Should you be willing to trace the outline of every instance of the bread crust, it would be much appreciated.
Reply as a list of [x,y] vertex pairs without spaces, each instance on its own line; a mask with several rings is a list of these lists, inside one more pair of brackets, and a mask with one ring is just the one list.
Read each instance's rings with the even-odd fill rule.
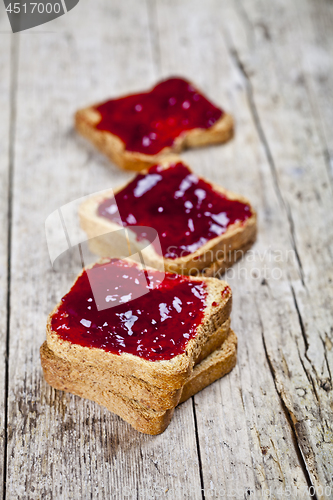
[[[197,329],[197,334],[189,340],[184,353],[176,356],[169,360],[150,361],[128,353],[114,354],[98,348],[91,348],[78,345],[62,339],[52,328],[52,318],[61,304],[60,301],[49,316],[47,322],[46,334],[48,347],[58,356],[71,362],[80,363],[85,363],[89,365],[100,367],[111,372],[115,372],[126,376],[130,375],[143,380],[155,386],[170,392],[182,387],[185,382],[191,374],[195,361],[200,353],[203,345],[230,316],[232,304],[232,292],[226,282],[211,278],[203,278],[191,277],[192,280],[200,282],[205,281],[207,285],[207,296],[203,320]],[[109,259],[102,259],[104,263]]]
[[[156,411],[148,408],[136,401],[109,390],[99,381],[72,378],[70,362],[56,356],[44,343],[41,347],[40,353],[45,379],[52,387],[92,400],[105,407],[110,411],[118,415],[140,432],[153,435],[163,432],[169,424],[173,414],[174,408],[163,411]],[[180,392],[182,392],[180,402],[184,402],[190,397],[200,391],[219,378],[225,375],[235,366],[237,353],[237,338],[231,329],[227,338],[220,348],[215,351],[195,367],[191,377]]]
[[174,408],[164,411],[157,411],[146,408],[139,403],[126,397],[106,389],[100,384],[91,381],[76,379],[72,379],[66,374],[71,372],[70,362],[54,355],[53,351],[45,352],[42,344],[40,355],[46,382],[53,387],[93,401],[105,407],[111,412],[116,414],[131,425],[137,430],[141,432],[153,435],[163,432],[168,425],[173,415]]
[[[134,399],[145,407],[159,411],[164,411],[172,408],[176,406],[179,400],[181,393],[181,389],[177,389],[171,392],[168,392],[158,387],[152,385],[141,379],[131,376],[126,376],[113,372],[102,370],[98,367],[80,363],[71,362],[65,365],[64,374],[65,378],[72,381],[95,380],[103,384],[104,388],[109,391],[121,394],[130,399]],[[221,346],[228,336],[230,324],[229,318],[210,338],[203,346],[198,358],[194,361],[196,365]],[[48,347],[45,341],[41,348],[41,353],[42,365],[45,372],[51,370],[55,371],[57,368],[56,360],[61,360],[61,358],[56,357]],[[53,364],[47,364],[52,354],[53,356]]]
[[218,349],[213,352],[205,359],[201,363],[196,366],[187,382],[185,384],[183,388],[179,403],[180,404],[184,402],[215,381],[221,378],[232,370],[236,364],[237,360],[237,336],[231,328],[227,339]]
[[233,137],[234,125],[232,116],[224,112],[220,119],[211,127],[207,129],[202,129],[198,128],[186,131],[176,138],[172,147],[165,147],[157,154],[153,155],[149,155],[137,152],[128,151],[123,141],[117,136],[107,131],[97,130],[96,125],[101,121],[101,116],[94,106],[90,106],[80,110],[75,113],[75,128],[79,133],[95,145],[97,149],[106,155],[115,164],[124,169],[129,170],[140,171],[147,168],[152,165],[160,162],[172,155],[178,154],[183,150],[190,147],[204,146],[226,142]]
[[233,249],[226,249],[223,257],[216,260],[207,267],[201,270],[201,275],[207,277],[214,277],[221,278],[225,272],[244,256],[244,255],[252,246],[255,242],[255,236],[251,239],[241,247]]
[[[133,253],[140,251],[144,254],[145,262],[155,268],[178,274],[200,276],[212,276],[220,274],[242,257],[243,253],[249,249],[255,241],[257,232],[257,216],[255,211],[248,199],[211,182],[213,189],[232,200],[240,201],[249,205],[252,215],[243,223],[239,222],[229,225],[225,233],[210,240],[196,251],[188,255],[174,259],[164,258],[156,253],[152,245],[145,242],[138,242],[135,232],[131,231],[131,226],[126,226],[126,241],[119,241],[122,237],[119,231],[122,227],[106,218],[98,215],[98,207],[100,203],[123,189],[127,185],[92,196],[83,202],[79,208],[79,215],[81,227],[87,234],[89,247],[92,252],[102,257],[127,255],[129,245]],[[168,168],[170,161],[161,163],[164,168]]]

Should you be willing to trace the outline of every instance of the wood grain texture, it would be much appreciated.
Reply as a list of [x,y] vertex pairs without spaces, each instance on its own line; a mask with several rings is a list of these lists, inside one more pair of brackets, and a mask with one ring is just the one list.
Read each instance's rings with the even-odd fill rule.
[[[227,27],[231,52],[247,84],[248,98],[257,130],[269,164],[280,208],[286,219],[285,230],[289,239],[289,246],[285,241],[285,250],[293,249],[295,257],[292,266],[286,266],[280,280],[274,283],[265,283],[258,293],[258,311],[262,324],[264,344],[277,389],[289,414],[310,479],[316,489],[318,498],[330,498],[332,494],[333,457],[332,452],[333,435],[331,338],[332,310],[328,305],[332,299],[332,243],[333,229],[332,192],[317,118],[314,114],[302,67],[302,56],[307,47],[299,36],[297,20],[305,14],[301,8],[293,10],[287,1],[268,6],[262,2],[246,2],[235,12],[234,5],[229,5],[233,19],[232,30]],[[251,39],[242,36],[246,31]]]
[[[45,337],[45,322],[48,313],[69,287],[73,277],[51,271],[44,235],[44,221],[53,210],[79,197],[125,181],[128,176],[113,167],[73,132],[73,112],[87,102],[98,100],[112,93],[116,94],[151,85],[154,76],[145,3],[135,1],[111,5],[101,1],[93,5],[82,2],[70,13],[53,24],[55,32],[21,36],[20,41],[14,183],[13,240],[11,267],[13,297],[11,311],[10,364],[8,405],[9,409],[8,470],[7,498],[77,499],[83,498],[154,498],[166,489],[185,492],[177,497],[201,499],[198,457],[191,403],[183,405],[164,435],[153,438],[140,435],[117,417],[92,403],[51,389],[43,380],[38,350]],[[187,492],[193,487],[193,495]]]
[[[31,35],[19,35],[19,50],[13,173],[10,342],[9,359],[7,475],[6,498],[84,499],[89,498],[253,499],[309,499],[309,485],[315,485],[318,499],[332,498],[332,372],[333,368],[332,309],[333,250],[332,151],[332,5],[326,0],[289,2],[285,0],[237,0],[162,0],[80,3],[69,13],[50,24],[50,33],[36,27]],[[210,97],[235,117],[237,134],[230,144],[183,153],[195,172],[249,198],[258,212],[258,240],[255,246],[226,276],[233,290],[234,302],[232,326],[239,338],[238,364],[231,374],[177,408],[169,428],[160,436],[142,436],[116,417],[95,404],[52,389],[43,381],[39,358],[39,345],[44,341],[46,316],[71,284],[72,274],[51,271],[44,235],[44,221],[52,211],[77,198],[124,183],[131,175],[114,167],[73,131],[72,117],[75,110],[108,97],[150,87],[157,78],[177,74],[190,78]],[[1,104],[5,117],[0,126],[2,140],[0,152],[3,194],[0,198],[2,213],[6,214],[8,186],[9,114],[8,96],[11,70],[9,60],[0,67]],[[1,320],[0,357],[4,357],[5,336],[7,243],[3,238],[0,269],[5,294],[0,296]],[[3,418],[0,393],[0,427]],[[7,218],[0,219],[6,228]]]
[[[308,498],[308,488],[297,446],[293,440],[293,430],[290,426],[279,398],[266,356],[260,316],[256,306],[255,298],[261,288],[266,266],[267,281],[276,287],[275,281],[271,274],[274,269],[274,253],[280,250],[284,262],[288,251],[294,256],[286,231],[288,220],[281,210],[270,168],[257,131],[248,99],[247,82],[238,66],[227,42],[227,34],[221,31],[226,6],[221,6],[218,2],[187,4],[187,9],[175,2],[171,11],[158,5],[157,14],[159,32],[170,33],[169,38],[160,40],[161,69],[165,74],[184,73],[197,81],[201,76],[207,93],[234,115],[236,122],[236,135],[234,141],[224,147],[186,153],[186,157],[195,170],[212,180],[240,193],[247,193],[259,213],[259,237],[249,263],[245,260],[234,268],[236,272],[227,273],[227,278],[235,292],[233,315],[233,324],[240,340],[238,367],[224,380],[195,397],[205,498],[218,498],[218,492],[234,492],[241,498],[269,495],[273,498],[283,498],[290,491],[295,498]],[[196,13],[196,24],[186,23],[186,13],[192,7]],[[266,329],[267,336],[273,335],[274,325]],[[270,313],[274,314],[275,304],[268,305]],[[178,57],[173,59],[169,55],[177,53]],[[201,39],[200,48],[196,44],[197,39]],[[207,80],[206,74],[213,75]],[[258,278],[252,283],[257,272]]]
[[[314,120],[316,120],[316,126],[321,145],[321,153],[324,155],[326,166],[332,184],[333,182],[333,138],[332,134],[333,116],[333,79],[332,62],[333,42],[331,34],[331,30],[333,21],[333,8],[332,3],[323,1],[318,2],[314,5],[310,0],[304,3],[298,2],[294,8],[297,11],[293,13],[297,18],[297,36],[302,50],[298,53],[301,57],[303,84],[306,86]],[[296,15],[302,5],[301,16]]]
[[5,16],[4,8],[0,10],[0,35],[2,55],[0,69],[0,105],[1,111],[0,132],[0,226],[1,230],[0,247],[0,496],[3,497],[4,491],[4,482],[6,478],[6,471],[4,465],[6,449],[6,422],[7,418],[6,411],[7,373],[7,330],[9,298],[9,286],[8,266],[10,231],[11,190],[12,152],[12,145],[14,128],[15,86],[15,43],[10,34],[5,32],[8,27],[8,22]]

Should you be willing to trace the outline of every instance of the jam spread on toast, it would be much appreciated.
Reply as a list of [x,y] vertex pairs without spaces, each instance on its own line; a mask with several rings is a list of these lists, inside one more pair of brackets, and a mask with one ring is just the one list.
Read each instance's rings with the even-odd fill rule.
[[209,128],[217,122],[223,114],[223,111],[215,106],[210,102],[188,82],[180,78],[171,78],[161,82],[148,92],[131,95],[117,99],[110,100],[95,107],[102,117],[96,126],[98,130],[110,132],[118,137],[124,142],[126,150],[151,155],[161,152],[163,148],[172,146],[176,138],[186,131],[198,128],[203,129]]
[[197,328],[203,320],[207,294],[206,283],[182,276],[169,273],[164,274],[156,270],[143,270],[131,261],[113,259],[105,259],[103,263],[97,263],[90,269],[85,270],[78,278],[69,292],[63,297],[60,305],[52,317],[51,327],[61,339],[90,348],[99,348],[115,354],[129,353],[151,361],[166,360],[184,352],[188,341],[196,335]]
[[140,226],[147,226],[156,230],[159,236],[163,257],[171,259],[186,256],[198,250],[210,240],[224,234],[230,225],[237,223],[244,223],[252,214],[249,204],[228,198],[222,193],[216,190],[207,182],[190,171],[187,166],[181,163],[176,163],[165,168],[160,165],[152,166],[146,174],[139,174],[126,186],[112,198],[104,200],[98,207],[98,214],[122,226],[132,226],[138,241],[147,239],[147,235],[144,231],[140,232]]

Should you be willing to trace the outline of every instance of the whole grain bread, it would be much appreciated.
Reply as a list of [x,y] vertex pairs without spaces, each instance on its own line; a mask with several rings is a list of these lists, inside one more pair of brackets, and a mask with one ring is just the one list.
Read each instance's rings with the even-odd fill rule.
[[[87,234],[89,247],[92,252],[102,257],[117,257],[127,255],[130,247],[132,253],[141,252],[144,257],[145,262],[155,268],[179,274],[199,276],[212,276],[220,274],[242,257],[255,241],[257,229],[257,218],[256,213],[248,200],[243,197],[211,182],[213,189],[231,200],[237,200],[250,206],[251,216],[244,222],[237,222],[228,226],[224,233],[208,241],[194,252],[174,259],[164,258],[156,252],[153,245],[143,239],[139,241],[135,232],[128,225],[125,231],[116,223],[98,214],[98,206],[108,197],[113,198],[116,193],[122,190],[124,186],[92,196],[83,202],[79,208],[79,215],[81,227]],[[163,162],[162,167],[166,168],[170,167],[170,162]],[[140,174],[149,173],[145,171]]]
[[75,115],[75,126],[77,131],[91,142],[115,164],[124,169],[139,171],[150,166],[166,159],[171,155],[177,154],[186,148],[210,145],[227,142],[233,135],[234,125],[232,116],[224,112],[218,121],[214,123],[211,127],[204,129],[198,128],[186,131],[176,138],[172,146],[163,148],[158,154],[150,155],[126,150],[126,146],[122,140],[116,135],[110,132],[97,129],[96,126],[101,120],[101,116],[99,112],[96,108],[99,104],[96,104],[77,111]]
[[[55,356],[53,352],[49,349],[45,341],[41,348],[41,356],[43,369],[47,371],[54,371],[57,377],[59,362],[62,367],[62,377],[73,382],[78,381],[90,381],[90,383],[96,381],[104,386],[105,390],[111,391],[137,401],[145,407],[159,411],[165,411],[174,407],[177,405],[181,394],[181,389],[177,389],[171,392],[168,392],[133,376],[126,376],[83,363],[77,363],[73,362],[64,364],[61,358]],[[228,336],[230,324],[229,318],[210,338],[203,346],[198,358],[195,363],[199,363],[214,351],[221,346]],[[51,358],[52,363],[48,362]]]
[[[62,339],[56,331],[52,330],[52,318],[62,303],[60,302],[48,317],[46,333],[48,347],[58,356],[74,363],[84,363],[127,376],[132,376],[144,380],[150,384],[170,392],[182,387],[192,372],[195,361],[199,356],[203,346],[230,316],[232,303],[232,292],[227,283],[213,278],[205,278],[191,277],[190,279],[199,282],[205,281],[207,294],[205,301],[206,305],[203,312],[203,320],[197,328],[196,335],[188,341],[183,354],[179,354],[168,360],[151,361],[129,353],[124,352],[119,355],[101,349],[82,346]],[[136,263],[126,259],[131,265],[141,267]],[[156,269],[148,268],[150,272],[155,273]],[[110,259],[104,259],[101,261],[107,263]],[[93,268],[92,264],[85,269]],[[85,270],[76,278],[78,279]]]
[[[41,358],[45,380],[53,387],[94,401],[120,416],[137,430],[141,432],[153,435],[163,432],[169,424],[173,414],[174,408],[163,411],[150,410],[140,403],[136,401],[106,389],[103,384],[98,381],[90,381],[78,378],[72,379],[70,362],[55,355],[44,343],[41,347]],[[235,366],[237,354],[237,340],[234,332],[230,330],[228,337],[221,347],[215,351],[195,367],[191,376],[183,387],[180,401],[184,402],[190,397],[200,391],[219,378],[225,375]]]
[[233,330],[229,329],[229,334],[225,342],[217,349],[199,363],[194,369],[190,377],[183,387],[181,396],[179,402],[181,404],[200,391],[232,370],[236,364],[237,358],[237,338]]
[[221,278],[227,270],[233,266],[237,261],[244,257],[245,253],[251,248],[255,241],[255,234],[252,240],[251,238],[249,241],[239,248],[231,249],[226,246],[222,252],[221,250],[221,257],[217,259],[212,263],[202,269],[200,274],[205,277],[212,277]]

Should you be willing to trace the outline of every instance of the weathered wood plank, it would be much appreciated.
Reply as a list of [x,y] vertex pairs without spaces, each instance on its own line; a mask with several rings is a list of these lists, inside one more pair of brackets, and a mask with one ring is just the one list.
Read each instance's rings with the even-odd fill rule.
[[0,482],[0,496],[3,497],[4,487],[4,480],[6,480],[6,472],[4,464],[6,443],[6,386],[7,370],[6,365],[8,305],[8,268],[10,209],[10,184],[12,161],[12,154],[11,147],[13,135],[13,114],[15,94],[15,41],[9,32],[10,28],[3,6],[1,6],[0,15],[1,46],[2,54],[0,69],[0,105],[1,111],[0,134],[0,224],[1,231],[0,246],[0,368]]
[[[227,276],[234,293],[233,324],[239,339],[239,359],[237,367],[228,377],[197,395],[195,399],[205,498],[218,498],[232,494],[237,498],[285,498],[291,491],[291,498],[309,498],[308,486],[298,448],[294,442],[293,433],[278,395],[266,356],[262,332],[261,317],[257,310],[256,299],[264,278],[275,287],[275,280],[271,273],[274,269],[274,252],[281,251],[284,261],[288,250],[294,255],[288,236],[288,219],[281,210],[269,164],[253,121],[247,95],[247,84],[225,42],[222,30],[223,18],[229,19],[224,7],[217,2],[195,2],[184,2],[165,2],[157,4],[157,19],[160,37],[161,70],[163,74],[183,74],[202,86],[207,93],[233,113],[236,119],[236,137],[231,143],[222,147],[188,152],[184,155],[198,172],[223,185],[250,198],[259,213],[259,238],[250,260],[241,262]],[[271,327],[266,330],[267,336],[272,334]],[[196,12],[195,16],[189,16],[189,12]]]
[[[166,494],[173,498],[201,498],[195,426],[198,432],[205,498],[217,498],[234,493],[242,498],[308,498],[307,483],[302,467],[304,459],[315,486],[326,485],[331,465],[329,454],[332,350],[330,301],[331,253],[325,251],[331,243],[331,202],[329,198],[327,170],[323,157],[316,108],[325,125],[325,137],[329,135],[330,116],[322,96],[310,106],[307,102],[309,90],[296,83],[306,72],[299,62],[307,39],[293,29],[299,19],[286,2],[275,2],[269,8],[259,2],[180,2],[149,3],[148,14],[142,2],[128,2],[121,5],[95,3],[93,10],[82,2],[70,14],[54,23],[56,33],[21,36],[18,123],[15,153],[13,255],[13,304],[11,320],[8,471],[7,497],[60,498],[155,498]],[[43,223],[48,214],[70,200],[121,182],[129,176],[113,167],[71,131],[71,115],[76,108],[111,94],[145,88],[159,76],[177,72],[189,77],[236,115],[237,135],[230,145],[185,154],[197,172],[249,197],[258,209],[260,230],[255,255],[242,261],[228,277],[235,294],[233,324],[239,338],[239,364],[230,376],[195,397],[195,414],[190,401],[178,408],[172,424],[164,434],[153,438],[137,434],[119,419],[91,403],[49,389],[40,375],[38,348],[44,337],[45,316],[69,285],[69,277],[56,275],[50,271],[43,234]],[[300,4],[302,28],[310,23]],[[317,47],[328,49],[330,42],[319,39]],[[314,61],[305,60],[311,74]],[[52,53],[58,54],[55,62],[49,59]],[[292,442],[294,431],[299,443]]]
[[[286,219],[284,227],[296,257],[293,265],[284,267],[285,276],[276,282],[264,284],[258,291],[258,310],[262,323],[265,346],[277,388],[288,411],[297,437],[299,446],[312,482],[316,489],[318,498],[329,498],[332,494],[333,459],[332,454],[332,360],[331,353],[332,331],[332,310],[328,304],[332,295],[332,200],[330,182],[321,143],[321,134],[305,82],[301,51],[306,50],[297,30],[297,20],[303,9],[293,9],[288,1],[268,4],[261,2],[246,2],[236,10],[234,3],[228,3],[228,22],[224,26],[229,35],[230,49],[247,84],[249,101],[258,132],[269,163],[280,208]],[[286,237],[278,240],[288,249]],[[270,224],[277,223],[271,216]]]
[[298,22],[296,27],[298,36],[301,40],[302,50],[301,56],[302,68],[302,75],[309,94],[313,115],[317,120],[317,128],[321,136],[322,146],[322,151],[325,156],[326,164],[331,181],[333,183],[333,139],[332,135],[333,117],[333,68],[332,64],[333,40],[331,35],[333,20],[333,7],[330,2],[320,1],[315,4],[309,1],[295,4],[297,11],[296,17]]
[[90,402],[50,389],[43,380],[39,358],[39,346],[45,338],[45,323],[47,315],[70,284],[70,277],[51,272],[44,236],[44,222],[47,216],[63,204],[84,195],[122,183],[130,176],[117,169],[72,131],[72,115],[77,108],[110,95],[147,87],[155,80],[146,6],[142,0],[111,4],[100,1],[93,4],[82,2],[70,13],[52,24],[54,32],[21,36],[20,52],[14,187],[12,281],[13,299],[11,316],[9,410],[8,475],[7,498],[75,498],[155,498],[168,490],[171,498],[201,499],[200,478],[192,407],[191,403],[183,405],[164,434],[156,437],[140,435],[117,417]]

